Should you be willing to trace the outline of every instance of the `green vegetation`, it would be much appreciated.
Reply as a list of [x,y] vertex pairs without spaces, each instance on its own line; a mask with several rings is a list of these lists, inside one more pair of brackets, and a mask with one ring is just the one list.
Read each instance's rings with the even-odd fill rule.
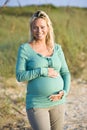
[[15,68],[17,53],[19,45],[23,43],[28,41],[29,37],[29,19],[33,13],[34,12],[37,10],[43,10],[47,12],[51,19],[53,24],[55,35],[55,42],[61,44],[65,53],[66,58],[72,75],[73,76],[76,78],[80,77],[86,80],[87,80],[87,68],[86,70],[87,62],[87,45],[86,41],[87,37],[87,9],[77,8],[65,7],[57,8],[53,6],[49,5],[45,6],[46,5],[43,6],[36,6],[22,7],[16,8],[18,7],[13,8],[3,7],[5,8],[0,8],[0,76],[8,77],[12,77],[15,76]]

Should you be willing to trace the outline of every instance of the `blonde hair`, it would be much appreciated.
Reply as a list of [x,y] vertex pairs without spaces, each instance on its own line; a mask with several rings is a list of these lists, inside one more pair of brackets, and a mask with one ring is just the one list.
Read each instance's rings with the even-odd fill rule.
[[43,11],[38,11],[36,12],[35,12],[32,16],[30,20],[30,41],[36,40],[35,39],[32,33],[32,24],[36,19],[41,18],[45,20],[47,24],[49,30],[46,37],[46,44],[49,50],[51,49],[52,51],[54,47],[54,34],[52,24],[50,19],[47,14]]

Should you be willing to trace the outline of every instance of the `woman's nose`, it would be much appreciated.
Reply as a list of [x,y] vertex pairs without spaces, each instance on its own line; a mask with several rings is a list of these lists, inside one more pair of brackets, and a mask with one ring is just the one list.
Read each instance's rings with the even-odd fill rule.
[[39,29],[36,31],[41,32],[41,28],[37,28]]

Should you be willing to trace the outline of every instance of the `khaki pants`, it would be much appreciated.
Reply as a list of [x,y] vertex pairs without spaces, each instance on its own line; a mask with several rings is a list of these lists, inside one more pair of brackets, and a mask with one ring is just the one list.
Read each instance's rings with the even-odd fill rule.
[[65,105],[63,104],[53,107],[47,108],[34,108],[27,110],[27,115],[32,128],[34,129],[32,130],[63,130],[64,116],[64,109]]

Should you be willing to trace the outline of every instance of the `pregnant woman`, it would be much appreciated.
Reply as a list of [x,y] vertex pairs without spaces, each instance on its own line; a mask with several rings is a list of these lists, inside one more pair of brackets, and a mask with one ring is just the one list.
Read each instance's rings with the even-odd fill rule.
[[64,54],[60,45],[55,43],[54,41],[53,30],[51,20],[50,20],[48,15],[43,11],[36,11],[31,18],[30,25],[30,40],[28,43],[24,43],[19,47],[17,60],[16,69],[16,77],[19,82],[25,81],[29,81],[27,83],[26,104],[26,109],[28,118],[30,123],[33,130],[63,130],[64,112],[66,97],[69,91],[70,87],[70,73],[65,59]]

